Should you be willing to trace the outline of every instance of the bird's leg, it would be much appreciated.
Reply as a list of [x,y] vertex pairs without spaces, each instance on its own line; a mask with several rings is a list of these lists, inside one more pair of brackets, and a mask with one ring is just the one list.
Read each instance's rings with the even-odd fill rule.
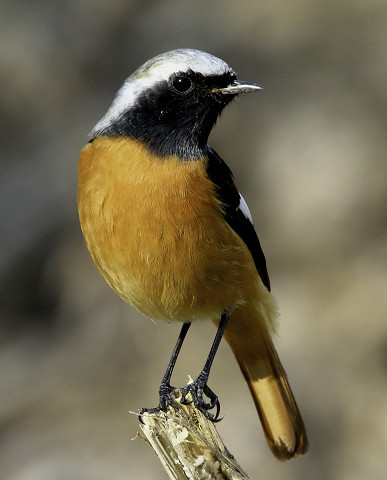
[[[185,386],[182,390],[182,394],[181,403],[186,404],[188,403],[187,398],[188,393],[191,393],[194,404],[207,418],[213,421],[219,421],[220,404],[218,398],[214,392],[208,387],[207,383],[211,368],[214,359],[230,316],[230,313],[223,313],[210,351],[203,369],[195,381]],[[211,403],[207,403],[202,396],[206,395],[209,399]],[[210,413],[208,411],[216,407],[215,415]]]
[[182,326],[178,339],[175,346],[170,360],[166,371],[161,382],[159,390],[159,395],[160,401],[159,408],[165,411],[169,404],[173,406],[173,399],[171,399],[170,394],[174,389],[170,384],[171,377],[181,348],[191,323],[186,321]]
[[159,403],[158,407],[152,408],[142,408],[138,411],[141,416],[144,412],[154,413],[160,410],[165,411],[168,409],[168,406],[172,406],[176,410],[173,397],[171,396],[171,392],[175,389],[170,384],[171,376],[177,360],[180,350],[185,338],[191,323],[186,321],[182,326],[178,339],[175,346],[167,368],[165,373],[162,379],[159,389]]

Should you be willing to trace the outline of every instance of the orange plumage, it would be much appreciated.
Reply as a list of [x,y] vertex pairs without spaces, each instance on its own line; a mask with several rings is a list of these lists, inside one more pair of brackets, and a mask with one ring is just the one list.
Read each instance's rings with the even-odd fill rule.
[[207,157],[186,163],[175,156],[161,158],[154,154],[140,141],[122,137],[100,137],[95,139],[83,149],[79,164],[78,206],[81,225],[87,246],[95,263],[107,281],[121,298],[151,318],[172,321],[191,322],[197,319],[209,319],[218,324],[222,311],[233,310],[225,334],[246,379],[258,410],[269,446],[277,457],[282,460],[305,452],[308,446],[303,424],[284,372],[271,340],[277,316],[275,299],[261,282],[248,247],[223,218],[221,202],[217,199],[214,185],[206,175]]

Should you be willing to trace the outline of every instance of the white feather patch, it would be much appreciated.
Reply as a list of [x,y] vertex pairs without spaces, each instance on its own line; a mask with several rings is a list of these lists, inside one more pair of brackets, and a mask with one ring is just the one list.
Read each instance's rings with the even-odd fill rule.
[[249,220],[251,224],[253,224],[253,220],[249,209],[242,195],[239,192],[240,198],[240,203],[238,208],[241,210],[245,217]]

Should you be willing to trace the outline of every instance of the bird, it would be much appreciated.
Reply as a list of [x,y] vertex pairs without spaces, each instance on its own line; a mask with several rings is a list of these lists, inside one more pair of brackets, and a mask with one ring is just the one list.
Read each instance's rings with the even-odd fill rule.
[[230,168],[208,143],[210,133],[223,109],[240,94],[259,91],[263,88],[255,83],[240,81],[235,72],[225,61],[211,54],[194,49],[180,48],[159,55],[147,61],[126,79],[106,113],[93,129],[79,159],[77,199],[80,223],[86,245],[95,264],[113,290],[127,303],[155,321],[181,322],[181,331],[159,389],[159,406],[151,409],[143,408],[140,413],[175,407],[170,380],[179,352],[191,324],[202,320],[213,321],[217,329],[211,349],[203,368],[196,380],[182,388],[182,403],[187,402],[190,394],[196,407],[213,421],[219,420],[219,399],[207,384],[212,364],[220,342],[223,336],[231,348],[249,388],[261,421],[265,438],[273,454],[281,461],[307,453],[308,441],[304,424],[273,342],[278,316],[277,303],[272,293],[265,259],[248,206],[237,188]]

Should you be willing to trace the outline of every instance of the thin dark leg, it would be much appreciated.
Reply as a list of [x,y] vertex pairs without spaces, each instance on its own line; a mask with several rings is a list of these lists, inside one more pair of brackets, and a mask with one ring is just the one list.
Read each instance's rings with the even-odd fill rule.
[[207,381],[212,365],[213,361],[217,352],[220,342],[222,338],[228,322],[230,316],[229,313],[222,313],[221,320],[218,327],[213,343],[207,359],[202,371],[200,375],[205,376]]
[[174,367],[175,367],[176,361],[180,352],[181,347],[191,324],[190,322],[185,322],[183,324],[177,341],[172,354],[166,371],[163,377],[160,387],[160,395],[162,387],[170,388],[170,382]]
[[[182,394],[181,403],[187,403],[186,398],[189,392],[191,394],[195,405],[205,416],[213,421],[217,420],[219,415],[220,407],[219,401],[216,395],[207,385],[208,379],[212,365],[214,359],[228,322],[230,315],[229,313],[223,313],[221,317],[220,323],[210,351],[204,366],[201,372],[195,381],[182,389]],[[209,413],[208,411],[216,406],[216,411],[215,415]],[[210,403],[205,402],[203,398],[203,394],[207,396],[210,400]]]
[[176,343],[167,368],[165,373],[162,379],[159,390],[159,406],[155,408],[141,408],[139,411],[140,415],[145,412],[149,412],[151,413],[160,410],[166,411],[169,405],[177,409],[174,405],[174,401],[170,394],[175,389],[170,384],[171,377],[180,351],[185,338],[191,324],[190,322],[185,322],[182,326],[178,339]]

